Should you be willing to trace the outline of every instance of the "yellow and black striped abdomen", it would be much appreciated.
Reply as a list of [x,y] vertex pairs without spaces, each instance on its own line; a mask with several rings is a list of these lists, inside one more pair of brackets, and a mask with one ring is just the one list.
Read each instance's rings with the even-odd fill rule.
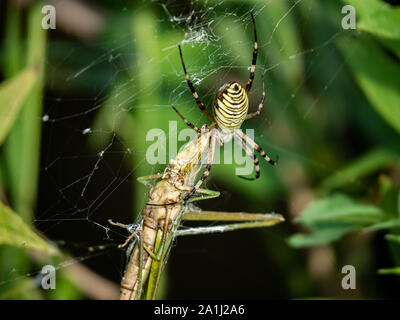
[[248,98],[247,93],[243,87],[237,82],[224,84],[218,94],[214,106],[214,114],[215,120],[221,129],[227,129],[232,130],[240,128],[247,115],[248,109]]

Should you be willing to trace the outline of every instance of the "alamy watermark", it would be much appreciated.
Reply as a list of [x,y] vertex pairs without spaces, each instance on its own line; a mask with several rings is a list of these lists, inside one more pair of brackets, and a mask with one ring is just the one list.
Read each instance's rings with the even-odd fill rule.
[[[169,159],[173,159],[184,146],[178,151],[178,141],[190,141],[196,137],[197,133],[192,129],[187,128],[182,130],[178,133],[177,125],[177,121],[169,121],[169,125],[168,134],[163,130],[159,128],[154,128],[148,131],[146,137],[146,141],[154,142],[147,148],[146,155],[146,159],[148,163],[152,165],[159,164],[167,164]],[[214,154],[213,164],[231,164],[235,163],[238,167],[234,170],[237,175],[248,175],[252,173],[254,168],[254,160],[245,154],[241,146],[233,142],[232,136],[228,134],[223,135],[218,129],[212,129],[219,139],[224,139],[223,158],[221,155],[221,149],[218,140],[216,143]],[[254,141],[254,129],[246,129],[245,134]],[[202,164],[206,164],[208,160],[206,153],[203,153],[201,159],[198,161]],[[168,149],[167,146],[167,140],[168,142]],[[207,132],[206,130],[202,132]]]
[[354,6],[349,5],[345,5],[344,7],[343,5],[341,12],[346,15],[342,18],[341,24],[343,29],[345,30],[352,29],[356,29],[356,10]]
[[52,289],[56,289],[56,270],[54,266],[52,265],[44,265],[41,271],[42,277],[41,281],[41,285],[44,290]]
[[43,5],[41,12],[45,15],[42,19],[42,28],[46,30],[49,29],[56,29],[56,10],[54,6],[50,5],[45,5],[44,7]]
[[356,289],[356,270],[354,266],[352,265],[346,265],[342,267],[341,273],[346,275],[342,278],[341,285],[344,290],[354,289],[352,290]]

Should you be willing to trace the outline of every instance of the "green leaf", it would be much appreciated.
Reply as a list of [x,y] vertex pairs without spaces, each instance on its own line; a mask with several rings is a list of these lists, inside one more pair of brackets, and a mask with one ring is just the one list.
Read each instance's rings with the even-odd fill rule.
[[400,39],[386,39],[382,38],[381,41],[387,48],[396,54],[399,59],[400,57]]
[[[8,285],[6,284],[4,289],[0,290],[0,300],[40,300],[44,298],[43,295],[44,291],[39,289],[37,284],[34,279],[30,277],[23,278],[17,279]],[[56,291],[58,290],[53,290]]]
[[394,267],[396,268],[392,268],[380,269],[378,270],[378,274],[384,275],[389,274],[400,275],[400,267]]
[[373,224],[380,222],[386,218],[386,213],[380,208],[370,205],[359,203],[342,194],[336,194],[331,196],[321,199],[315,201],[303,210],[300,217],[296,219],[296,222],[300,222],[306,225],[312,230],[312,234],[296,234],[287,239],[290,246],[298,248],[330,243],[339,239],[344,235],[350,232],[361,228],[366,225]]
[[382,173],[379,177],[379,186],[380,202],[379,206],[386,212],[391,213],[390,220],[396,219],[395,220],[399,219],[400,213],[400,191],[392,177],[387,176]]
[[328,192],[332,190],[352,183],[358,180],[363,177],[373,173],[387,166],[400,158],[399,156],[391,151],[383,149],[374,149],[355,160],[349,165],[344,168],[337,171],[322,182],[321,186],[322,192]]
[[56,255],[60,253],[42,238],[38,235],[27,225],[23,221],[19,215],[12,211],[9,207],[5,205],[0,202],[0,244],[6,244],[26,248],[38,250],[47,254]]
[[82,299],[82,294],[74,282],[67,276],[65,272],[58,272],[57,270],[57,285],[56,290],[49,290],[48,295],[49,293],[49,298],[53,300],[77,300]]
[[374,43],[370,40],[365,39],[361,38],[342,38],[337,43],[352,71],[356,80],[370,102],[377,112],[395,129],[400,133],[400,67],[398,63],[386,56],[382,50]]
[[399,228],[400,226],[400,219],[394,219],[390,220],[375,224],[365,229],[365,231],[374,231],[386,229]]
[[41,12],[42,6],[41,2],[37,2],[30,7],[27,17],[26,50],[26,65],[31,66],[36,66],[38,70],[37,80],[24,103],[17,119],[10,133],[4,146],[5,154],[4,158],[7,168],[7,176],[10,182],[9,187],[9,198],[14,208],[19,214],[25,222],[31,222],[33,214],[33,209],[35,206],[38,183],[39,163],[40,157],[41,129],[42,123],[40,119],[42,116],[44,84],[44,71],[46,63],[46,30],[36,26],[40,26],[43,15]]
[[400,235],[391,234],[387,234],[385,237],[386,240],[389,241],[395,242],[400,244]]
[[297,233],[290,237],[289,237],[288,241],[289,245],[296,248],[300,248],[313,246],[331,243],[332,242],[338,240],[345,234],[356,229],[358,225],[352,224],[344,224],[340,225],[333,227],[319,230],[309,235]]
[[342,0],[343,3],[347,5],[351,5],[355,7],[357,15],[357,17],[364,17],[379,11],[384,10],[390,8],[390,6],[382,1],[380,0]]
[[382,221],[386,215],[380,208],[370,205],[357,202],[342,194],[336,194],[313,202],[302,212],[300,217],[295,220],[309,226],[315,226],[322,225],[325,229],[327,224],[340,222],[357,223],[361,225],[375,223]]
[[22,8],[19,6],[7,6],[7,10],[5,28],[5,35],[3,44],[2,48],[3,58],[2,65],[5,79],[10,78],[16,74],[22,69],[22,57],[25,53],[23,46],[23,42],[21,39],[21,30],[23,25],[22,18]]
[[374,0],[345,0],[344,3],[354,6],[356,10],[357,20],[357,29],[369,32],[382,37],[395,39],[400,37],[400,8],[394,8],[390,6],[382,1]]
[[393,39],[400,39],[400,8],[394,8],[392,9],[384,9],[377,12],[374,12],[364,17],[362,17],[357,25],[359,29],[364,30],[382,37]]
[[32,88],[38,76],[38,68],[34,67],[29,67],[24,70],[12,78],[0,84],[0,145],[1,145],[15,121],[25,99]]
[[[295,59],[296,54],[302,51],[300,33],[296,23],[295,15],[287,14],[291,10],[292,4],[286,1],[271,1],[268,5],[268,10],[267,10],[256,17],[256,23],[261,25],[261,31],[265,30],[263,24],[268,23],[269,25],[270,38],[264,36],[264,41],[271,42],[271,45],[267,45],[265,49],[260,49],[272,59],[269,63],[273,64],[277,63],[280,64],[279,72],[279,76],[283,78],[287,85],[295,89],[303,78],[303,69],[304,67],[302,59]],[[247,57],[248,55],[245,54],[241,56]],[[280,23],[284,19],[284,23]],[[233,38],[236,34],[232,34]],[[283,59],[285,63],[281,63]]]

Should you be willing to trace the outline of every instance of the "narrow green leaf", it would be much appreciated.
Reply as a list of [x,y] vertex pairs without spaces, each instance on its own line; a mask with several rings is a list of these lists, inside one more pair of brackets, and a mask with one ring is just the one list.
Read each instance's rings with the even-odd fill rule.
[[347,5],[351,5],[355,7],[356,11],[358,17],[362,17],[367,16],[376,12],[390,8],[389,7],[389,5],[380,0],[342,0],[343,3]]
[[357,82],[377,112],[395,129],[400,133],[400,65],[386,55],[375,43],[365,38],[360,37],[358,38],[341,38],[337,43],[352,71]]
[[400,235],[391,234],[387,234],[385,237],[386,240],[389,241],[396,242],[400,244]]
[[376,223],[382,221],[386,215],[380,208],[370,205],[357,202],[342,194],[336,194],[313,202],[302,212],[300,217],[295,221],[311,226],[316,226],[321,223],[349,222],[350,223],[367,224]]
[[400,191],[394,180],[393,182],[393,177],[386,176],[384,173],[379,176],[379,193],[380,201],[379,206],[386,212],[392,214],[388,218],[388,220],[397,219],[400,217]]
[[355,160],[349,165],[344,168],[337,171],[333,174],[324,180],[321,185],[321,190],[324,192],[329,192],[334,189],[347,185],[359,180],[359,179],[375,172],[387,166],[400,158],[398,155],[391,151],[383,149],[374,149]]
[[1,290],[0,295],[0,300],[41,300],[45,297],[43,297],[44,290],[40,290],[35,282],[34,278],[27,277],[25,278],[21,278],[17,280],[10,283],[10,285],[5,285],[5,289]]
[[20,6],[9,5],[7,8],[4,43],[2,50],[4,60],[2,65],[4,72],[4,76],[6,79],[10,78],[15,75],[20,71],[23,66],[22,63],[22,57],[25,53],[23,49],[21,38],[22,14],[22,9]]
[[392,268],[380,269],[378,270],[378,274],[384,275],[389,274],[400,275],[400,267],[394,267],[396,268]]
[[36,80],[39,73],[37,67],[29,67],[24,70],[12,78],[0,84],[0,145],[1,145],[15,121],[25,99],[32,88]]
[[[127,99],[130,101],[134,100],[136,110],[131,113],[134,118],[135,130],[130,129],[130,136],[126,137],[137,148],[141,148],[145,149],[147,142],[145,137],[150,128],[164,128],[168,118],[168,114],[172,115],[169,108],[163,108],[151,113],[152,120],[150,124],[148,120],[149,114],[149,106],[155,106],[165,103],[161,97],[160,79],[162,78],[160,64],[153,62],[161,60],[163,54],[158,41],[159,34],[156,32],[161,32],[158,20],[152,11],[147,8],[136,12],[131,20],[131,26],[132,38],[135,42],[136,54],[136,61],[137,65],[131,66],[136,74],[140,74],[140,78],[132,84],[132,89],[138,93],[134,98]],[[135,173],[139,176],[145,176],[152,168],[147,161],[141,161],[142,155],[135,154],[132,158],[132,165],[135,169]],[[134,207],[138,213],[144,204],[143,193],[147,192],[146,188],[139,184],[135,190],[135,198]],[[154,64],[152,68],[146,67],[150,64]],[[147,27],[143,28],[144,23]]]
[[382,37],[395,39],[400,37],[400,8],[395,8],[390,6],[382,1],[374,0],[345,0],[344,3],[352,6],[356,9],[357,23],[357,29],[369,32]]
[[67,276],[66,272],[59,272],[57,269],[57,285],[56,290],[49,290],[49,298],[53,300],[78,300],[83,299],[82,294],[75,283]]
[[39,161],[41,134],[41,127],[42,105],[44,85],[44,73],[46,54],[46,30],[40,27],[43,16],[41,12],[42,4],[39,1],[30,7],[27,18],[26,66],[37,66],[38,70],[37,80],[24,103],[20,113],[8,137],[4,147],[7,170],[7,175],[10,182],[9,198],[15,209],[21,216],[25,222],[31,221],[35,204],[38,183]]
[[386,39],[382,38],[381,41],[384,45],[397,55],[398,58],[400,58],[400,39]]
[[38,250],[48,254],[55,255],[59,252],[38,235],[27,225],[23,221],[19,215],[12,211],[9,207],[5,205],[0,202],[0,244],[6,244],[26,248]]
[[339,239],[347,233],[361,228],[366,225],[380,222],[386,218],[386,213],[380,208],[370,205],[359,203],[342,194],[336,194],[313,202],[302,212],[300,217],[295,221],[305,224],[312,230],[312,234],[295,234],[288,239],[289,245],[298,248],[330,243]]
[[309,235],[297,233],[290,237],[289,237],[288,241],[289,245],[295,248],[301,248],[319,245],[327,244],[340,239],[343,235],[351,231],[356,230],[357,226],[353,224],[344,224],[342,225],[338,225],[334,227],[325,229],[319,230]]
[[[295,15],[289,13],[297,6],[287,1],[271,1],[268,5],[268,10],[262,12],[256,17],[257,23],[263,28],[265,23],[268,23],[271,34],[264,32],[261,39],[267,43],[265,49],[260,49],[272,58],[271,64],[280,63],[279,71],[280,75],[288,85],[294,89],[298,86],[299,81],[304,77],[303,72],[304,65],[302,59],[297,59],[293,58],[297,53],[302,51],[299,30],[296,24]],[[242,56],[248,57],[248,53]],[[260,29],[262,34],[264,29]],[[271,41],[271,45],[268,43]]]
[[[157,259],[153,259],[151,264],[151,268],[147,287],[146,294],[146,300],[154,300],[156,295],[159,278],[159,269],[162,268],[162,261],[157,261]],[[155,251],[157,255],[161,252],[158,250],[164,250],[163,246],[162,245],[162,241],[163,233],[159,231],[157,235],[155,246]]]
[[396,228],[400,228],[400,219],[394,219],[390,220],[375,224],[365,229],[365,231],[375,231],[379,230]]
[[400,39],[400,8],[394,8],[392,9],[386,9],[375,12],[361,18],[357,26],[361,29],[380,36],[391,39]]

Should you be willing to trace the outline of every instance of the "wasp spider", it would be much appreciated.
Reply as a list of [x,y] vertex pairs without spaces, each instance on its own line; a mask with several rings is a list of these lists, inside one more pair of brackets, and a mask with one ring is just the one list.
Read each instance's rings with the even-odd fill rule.
[[[212,121],[211,125],[202,127],[209,130],[214,129],[210,137],[210,143],[209,156],[206,168],[201,178],[189,193],[183,198],[186,202],[199,188],[210,173],[215,147],[217,141],[221,145],[233,138],[242,148],[248,156],[252,158],[255,166],[256,174],[254,178],[240,177],[249,180],[256,180],[260,175],[259,161],[253,151],[255,149],[270,165],[275,165],[276,161],[267,156],[263,149],[249,137],[243,133],[240,129],[243,122],[260,114],[265,98],[265,91],[264,78],[262,75],[262,97],[256,112],[248,114],[248,95],[253,83],[257,57],[258,48],[255,19],[252,12],[251,14],[254,32],[254,47],[249,79],[244,87],[237,82],[229,82],[222,85],[216,97],[213,108],[214,118],[210,115],[201,101],[187,73],[180,45],[179,46],[180,57],[187,83],[200,110]],[[187,125],[201,134],[201,130],[184,118],[184,117],[173,105],[172,107]]]

